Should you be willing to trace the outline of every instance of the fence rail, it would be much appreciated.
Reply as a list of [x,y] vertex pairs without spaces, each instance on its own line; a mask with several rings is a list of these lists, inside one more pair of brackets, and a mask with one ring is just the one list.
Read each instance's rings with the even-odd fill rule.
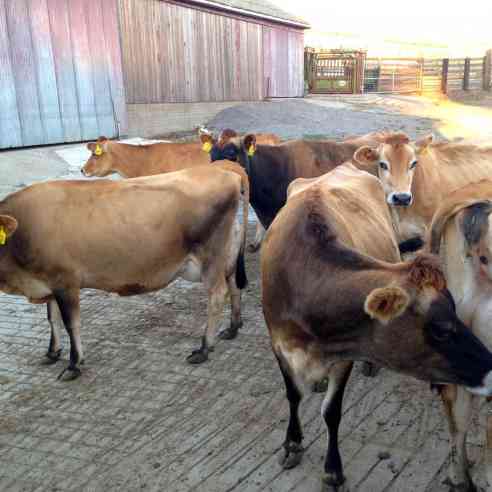
[[[492,82],[492,50],[488,50],[484,57],[447,59],[401,58],[368,58],[364,55],[358,56],[353,71],[363,74],[359,81],[350,86],[353,93],[369,92],[388,93],[447,93],[462,90],[468,91],[491,90]],[[310,69],[305,70],[309,87],[315,91],[319,85],[321,77],[325,88],[324,92],[340,92],[340,90],[331,90],[330,87],[336,87],[336,78],[341,75],[315,69],[317,63],[327,56],[342,58],[344,56],[342,50],[322,51],[317,53],[312,50],[307,50]],[[345,88],[350,89],[347,84]]]

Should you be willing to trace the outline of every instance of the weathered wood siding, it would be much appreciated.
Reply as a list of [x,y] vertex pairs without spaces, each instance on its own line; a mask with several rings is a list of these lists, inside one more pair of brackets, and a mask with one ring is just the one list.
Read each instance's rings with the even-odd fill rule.
[[57,143],[93,139],[100,135],[115,136],[126,131],[127,123],[119,38],[116,0],[0,0],[0,148]]
[[119,0],[123,61],[128,103],[195,102],[260,99],[263,94],[261,35],[260,25],[229,17],[156,0]]
[[[303,82],[303,32],[266,25],[253,19],[238,17],[158,0],[119,0],[122,50],[128,104],[150,103],[205,102],[248,100],[259,100],[267,95],[266,83],[269,78],[271,86],[276,88],[270,96],[302,96]],[[268,55],[268,61],[263,58]]]
[[263,26],[264,71],[265,83],[267,97],[299,97],[303,96],[304,90],[304,35],[302,31],[291,30],[278,27],[273,27]]

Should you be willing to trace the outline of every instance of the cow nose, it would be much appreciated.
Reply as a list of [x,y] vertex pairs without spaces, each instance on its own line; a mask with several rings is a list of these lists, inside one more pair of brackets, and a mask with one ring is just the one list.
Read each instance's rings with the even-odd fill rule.
[[393,205],[398,206],[406,206],[410,205],[412,199],[412,195],[409,193],[394,193],[392,197],[392,201]]

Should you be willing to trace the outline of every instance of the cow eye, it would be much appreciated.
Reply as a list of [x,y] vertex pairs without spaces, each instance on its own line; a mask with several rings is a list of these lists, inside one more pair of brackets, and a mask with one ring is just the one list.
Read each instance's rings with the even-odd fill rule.
[[415,168],[418,162],[416,159],[415,161],[413,161],[410,165],[410,170],[411,170]]
[[433,338],[438,341],[441,342],[449,340],[453,332],[452,328],[449,323],[436,323],[431,325],[430,331]]
[[380,161],[379,165],[382,170],[388,170],[388,166],[386,162]]

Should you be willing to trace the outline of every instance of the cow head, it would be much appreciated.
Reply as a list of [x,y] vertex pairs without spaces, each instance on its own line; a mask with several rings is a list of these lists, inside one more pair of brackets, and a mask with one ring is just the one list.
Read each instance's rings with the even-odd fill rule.
[[104,177],[113,173],[113,157],[109,148],[109,140],[105,137],[99,137],[97,141],[93,143],[89,143],[87,146],[88,150],[91,151],[91,155],[81,170],[82,174],[87,177]]
[[376,148],[365,146],[358,149],[354,155],[354,160],[364,167],[376,170],[385,191],[387,201],[390,206],[400,206],[407,207],[411,205],[413,201],[412,185],[413,177],[419,162],[419,158],[427,149],[433,139],[432,134],[412,144],[409,139],[404,133],[394,133],[387,135],[384,141]]
[[471,391],[478,394],[487,394],[492,392],[492,355],[480,341],[457,317],[454,302],[447,288],[445,279],[436,257],[426,254],[420,254],[413,261],[402,265],[401,275],[389,285],[374,289],[366,296],[364,308],[367,314],[379,322],[375,326],[372,336],[372,349],[376,359],[393,369],[410,374],[422,379],[445,383],[456,383],[466,386]]
[[233,140],[237,138],[237,134],[234,130],[230,129],[224,129],[220,134],[218,140],[214,144],[212,149],[210,153],[211,161],[214,162],[220,160],[224,160],[237,161],[238,149]]

